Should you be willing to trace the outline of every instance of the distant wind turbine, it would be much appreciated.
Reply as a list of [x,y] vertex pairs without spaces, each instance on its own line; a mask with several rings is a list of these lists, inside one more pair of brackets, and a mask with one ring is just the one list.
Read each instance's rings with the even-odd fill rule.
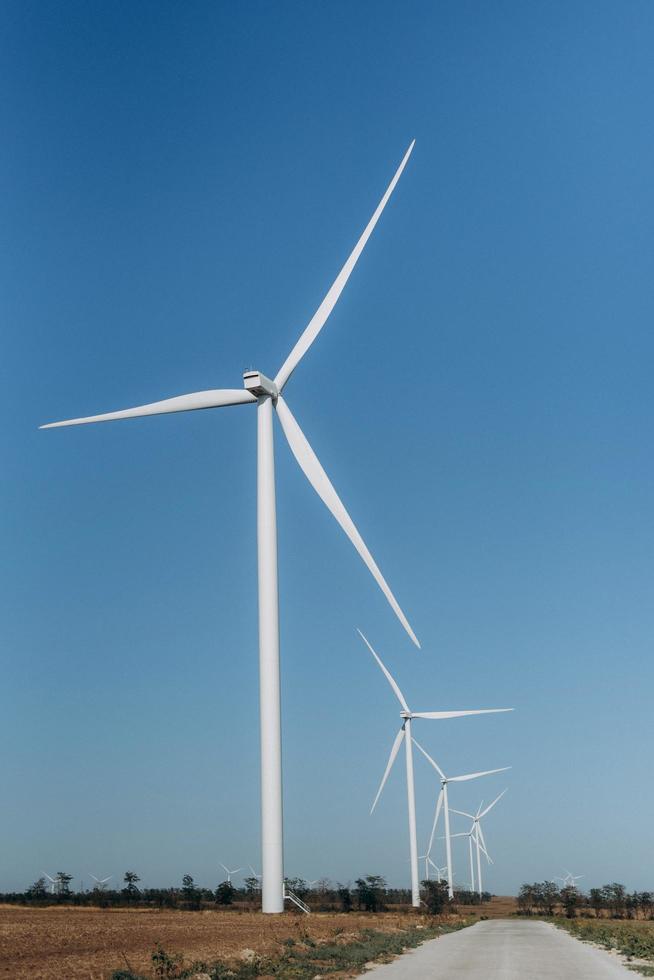
[[110,881],[113,876],[111,875],[105,878],[101,879],[98,878],[94,875],[89,873],[91,878],[96,882],[96,888],[101,891],[104,891],[106,884]]
[[[487,815],[505,794],[508,790],[504,789],[492,803],[482,810],[483,802],[479,807],[475,815],[462,811],[456,810],[452,808],[450,812],[456,813],[470,818],[473,822],[472,826],[469,832],[469,842],[471,848],[473,838],[476,846],[477,872],[477,883],[478,893],[481,898],[482,892],[482,883],[480,849],[484,853],[489,863],[493,863],[488,852],[481,824],[481,820]],[[471,851],[471,861],[472,859],[472,849]]]
[[505,771],[512,767],[504,767],[497,769],[456,776],[447,777],[443,771],[429,754],[414,738],[413,742],[426,759],[439,775],[441,787],[437,800],[434,819],[428,849],[430,853],[441,809],[444,811],[445,834],[448,874],[448,889],[449,897],[452,898],[454,893],[454,877],[452,861],[448,792],[448,784],[452,782],[462,782]]
[[373,812],[380,797],[403,740],[405,744],[407,792],[410,850],[412,906],[418,908],[420,904],[416,819],[414,777],[411,728],[412,718],[441,720],[473,715],[504,712],[514,710],[509,708],[418,712],[411,711],[397,683],[383,663],[361,630],[357,630],[385,676],[401,706],[400,716],[402,720],[401,727],[394,740],[385,772],[370,811]]
[[221,862],[219,862],[221,866],[227,874],[227,882],[231,884],[231,875],[236,874],[242,871],[244,869],[241,867],[231,870]]
[[556,876],[556,880],[561,881],[564,888],[566,887],[575,888],[577,887],[576,882],[585,876],[583,875],[574,875],[570,872],[564,869],[565,873],[565,877]]
[[[368,568],[404,628],[416,646],[420,645],[407,619],[282,395],[282,390],[323,327],[337,302],[406,165],[414,146],[413,140],[360,238],[321,303],[273,380],[259,371],[251,370],[243,374],[244,389],[223,389],[195,392],[128,409],[46,424],[41,429],[246,404],[257,404],[257,502],[261,782],[261,821],[263,873],[262,910],[266,913],[280,913],[284,907],[282,789],[280,706],[277,544],[273,434],[273,414],[275,410],[293,455],[313,488],[339,524]],[[326,405],[333,392],[333,382],[314,383],[314,394]]]
[[48,880],[51,883],[50,888],[51,894],[55,895],[56,883],[56,879],[49,875],[47,872],[43,871],[42,873]]

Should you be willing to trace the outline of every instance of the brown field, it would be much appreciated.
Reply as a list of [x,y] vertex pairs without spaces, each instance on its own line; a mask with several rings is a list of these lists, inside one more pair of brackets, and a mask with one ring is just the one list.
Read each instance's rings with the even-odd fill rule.
[[[210,910],[197,912],[138,910],[107,910],[67,907],[31,908],[5,905],[0,907],[0,979],[23,980],[107,980],[113,970],[128,967],[134,971],[151,976],[151,953],[158,942],[170,953],[182,953],[187,966],[195,960],[237,959],[248,949],[259,954],[274,954],[282,952],[284,940],[308,935],[317,942],[331,940],[338,933],[340,942],[355,938],[362,929],[393,931],[415,925],[418,917],[410,912],[391,912],[378,914],[350,913],[315,913],[308,916],[291,913],[267,917],[255,912],[221,911]],[[478,913],[493,917],[511,915],[516,900],[497,898],[480,910],[461,908],[466,915]]]

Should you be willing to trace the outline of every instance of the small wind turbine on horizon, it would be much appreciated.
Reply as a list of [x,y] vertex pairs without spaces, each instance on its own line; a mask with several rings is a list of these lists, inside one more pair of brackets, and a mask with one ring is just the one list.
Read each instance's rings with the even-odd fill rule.
[[[283,841],[278,583],[273,418],[275,412],[295,459],[311,485],[343,530],[366,565],[404,628],[417,647],[421,646],[406,617],[282,395],[284,387],[316,338],[333,310],[404,169],[414,147],[415,139],[410,145],[375,211],[338,275],[273,380],[259,371],[249,370],[243,374],[244,389],[223,389],[195,392],[123,410],[46,424],[41,429],[246,404],[257,404],[257,504],[261,781],[262,893],[262,912],[281,913],[284,907]],[[316,395],[326,402],[332,392],[328,381],[315,384]]]
[[[504,789],[496,798],[492,803],[482,810],[483,800],[475,815],[462,811],[456,810],[452,808],[450,812],[470,818],[473,822],[469,832],[463,836],[468,836],[471,849],[473,838],[476,846],[477,870],[477,884],[480,898],[482,894],[482,883],[480,851],[483,851],[487,859],[488,863],[493,863],[488,852],[481,824],[481,820],[487,815],[505,794],[508,790]],[[471,862],[472,860],[472,849],[471,851]],[[452,836],[462,836],[458,834]]]
[[[401,746],[403,739],[405,744],[407,792],[410,850],[412,907],[420,907],[419,878],[414,778],[411,725],[412,720],[416,718],[438,720],[492,713],[501,713],[514,710],[510,708],[415,712],[410,709],[397,683],[360,629],[357,631],[377,662],[391,687],[401,706],[400,716],[402,720],[401,727],[394,740],[384,774],[370,812],[374,811]],[[448,854],[448,866],[451,861]]]
[[231,870],[221,862],[219,862],[221,866],[227,874],[227,882],[231,885],[231,875],[236,874],[242,871],[244,869],[241,867]]
[[109,875],[108,877],[101,879],[97,878],[94,874],[89,873],[91,878],[96,882],[96,888],[101,891],[104,891],[107,884],[111,879],[114,875]]
[[55,895],[56,883],[56,879],[51,876],[47,872],[43,871],[43,874],[48,880],[51,883],[50,888],[51,894]]
[[434,769],[438,773],[441,787],[437,800],[428,850],[430,854],[441,810],[444,812],[445,834],[448,875],[448,896],[453,899],[454,889],[454,875],[452,859],[450,821],[449,816],[448,784],[452,782],[462,782],[505,771],[512,767],[507,767],[461,775],[448,777],[424,748],[413,737],[413,742]]
[[568,887],[573,888],[577,888],[576,881],[584,877],[584,875],[574,875],[566,869],[564,869],[565,877],[555,876],[555,880],[561,881],[564,888]]

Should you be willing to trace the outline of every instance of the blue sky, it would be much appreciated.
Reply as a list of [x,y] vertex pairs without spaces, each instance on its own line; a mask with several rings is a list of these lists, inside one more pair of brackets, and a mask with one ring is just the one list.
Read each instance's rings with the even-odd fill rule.
[[[654,10],[650,3],[416,3],[5,3],[0,13],[2,104],[2,478],[0,591],[2,639],[0,889],[23,887],[45,870],[67,869],[78,881],[135,867],[146,884],[172,883],[188,871],[204,884],[216,884],[218,863],[259,862],[254,411],[242,408],[51,432],[36,430],[43,421],[110,410],[204,388],[240,386],[243,369],[275,374],[362,230],[412,137],[418,141],[409,165],[330,321],[286,388],[288,401],[424,644],[416,653],[352,548],[301,475],[277,427],[287,873],[345,881],[366,872],[408,882],[406,811],[402,767],[398,765],[374,818],[367,816],[399,720],[392,694],[353,629],[363,628],[418,709],[514,706],[515,714],[422,725],[418,736],[450,772],[513,765],[513,771],[451,795],[465,809],[510,787],[485,828],[494,863],[486,882],[498,893],[572,869],[589,886],[616,879],[639,889],[654,884],[651,761],[653,595],[652,331]],[[435,789],[427,769],[418,765],[419,840],[428,834]]]

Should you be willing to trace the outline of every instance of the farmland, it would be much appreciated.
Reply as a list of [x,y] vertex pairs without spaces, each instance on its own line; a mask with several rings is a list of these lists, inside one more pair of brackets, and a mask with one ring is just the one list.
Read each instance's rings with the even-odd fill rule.
[[[435,935],[433,920],[406,912],[296,915],[291,913],[267,918],[256,912],[221,911],[117,910],[64,907],[29,908],[5,905],[0,907],[0,977],[22,980],[107,980],[114,970],[123,969],[152,978],[151,954],[158,944],[171,954],[182,954],[185,967],[196,961],[213,962],[217,960],[243,963],[257,956],[278,956],[291,949],[304,949],[311,955],[316,945],[352,943],[364,935],[366,930],[392,935],[418,927],[421,933],[413,941]],[[457,928],[464,920],[451,917],[449,927]]]
[[609,950],[614,950],[633,960],[632,966],[646,976],[654,976],[654,920],[612,920],[603,918],[595,919],[569,919],[561,918],[556,920],[556,924],[570,932],[574,936],[582,940],[595,943]]

